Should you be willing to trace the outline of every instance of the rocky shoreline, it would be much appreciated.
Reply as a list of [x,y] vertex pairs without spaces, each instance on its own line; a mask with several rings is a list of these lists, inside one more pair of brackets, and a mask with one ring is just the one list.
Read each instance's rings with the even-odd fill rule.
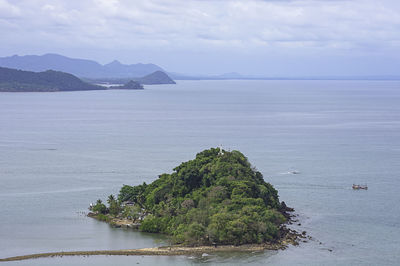
[[100,218],[105,216],[100,216],[98,214],[91,212],[90,211],[87,215],[87,216],[103,222],[105,222],[112,226],[112,227],[121,228],[128,228],[138,230],[140,225],[140,223],[136,223],[135,221],[128,219],[124,218],[120,218],[116,217],[106,216],[109,219],[105,220]]

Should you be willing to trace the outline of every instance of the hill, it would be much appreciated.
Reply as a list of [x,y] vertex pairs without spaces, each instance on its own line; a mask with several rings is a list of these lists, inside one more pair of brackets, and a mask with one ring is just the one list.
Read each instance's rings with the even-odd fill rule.
[[138,79],[137,80],[139,83],[147,85],[160,84],[176,84],[176,82],[170,78],[167,74],[161,71],[157,71],[155,72]]
[[43,91],[69,91],[92,90],[103,90],[107,88],[90,84],[82,81],[78,78],[71,74],[58,71],[49,70],[44,72],[35,72],[12,69],[0,67],[0,91],[7,92],[20,92]]
[[271,184],[264,181],[262,174],[254,169],[244,155],[238,151],[227,152],[217,148],[212,148],[197,154],[195,159],[183,163],[175,168],[171,174],[163,174],[152,183],[135,186],[123,185],[117,198],[112,195],[108,198],[109,207],[105,206],[100,199],[91,209],[98,219],[111,222],[113,218],[130,219],[135,223],[141,231],[166,234],[170,236],[173,242],[192,245],[233,244],[237,245],[270,243],[282,238],[282,225],[286,220],[285,216],[288,209],[285,204],[279,202],[278,194]]
[[163,71],[162,68],[154,64],[136,64],[126,65],[116,61],[103,65],[91,60],[79,59],[71,58],[56,54],[46,54],[41,56],[33,55],[20,56],[16,55],[8,57],[0,57],[0,66],[3,67],[19,69],[29,71],[39,72],[51,69],[58,71],[67,72],[82,78],[138,78],[152,73],[159,70]]

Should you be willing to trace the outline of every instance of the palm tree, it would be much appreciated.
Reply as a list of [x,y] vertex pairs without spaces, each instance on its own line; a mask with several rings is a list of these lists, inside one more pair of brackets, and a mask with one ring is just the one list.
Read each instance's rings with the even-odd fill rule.
[[108,201],[107,199],[108,204],[112,204],[110,203],[115,202],[115,197],[111,194],[110,196],[109,194]]

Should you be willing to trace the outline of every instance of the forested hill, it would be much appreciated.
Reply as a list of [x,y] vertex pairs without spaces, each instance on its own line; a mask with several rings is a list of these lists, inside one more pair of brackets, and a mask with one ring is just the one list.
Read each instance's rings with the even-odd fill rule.
[[12,92],[55,91],[70,91],[93,90],[104,90],[104,87],[94,85],[84,82],[72,74],[50,70],[43,72],[33,72],[0,67],[0,91]]
[[[262,174],[253,168],[244,155],[238,151],[227,152],[215,147],[197,154],[195,159],[181,164],[170,174],[162,174],[153,183],[134,186],[124,185],[120,191],[118,199],[110,194],[108,202],[111,206],[107,207],[99,200],[92,210],[102,215],[107,215],[113,217],[124,217],[140,222],[139,229],[146,232],[163,233],[171,236],[174,243],[181,243],[193,245],[230,244],[238,245],[271,242],[280,239],[280,228],[285,221],[283,204],[279,203],[278,194],[271,184],[264,181]],[[135,206],[125,206],[123,202],[132,202]],[[104,220],[110,219],[105,216]]]

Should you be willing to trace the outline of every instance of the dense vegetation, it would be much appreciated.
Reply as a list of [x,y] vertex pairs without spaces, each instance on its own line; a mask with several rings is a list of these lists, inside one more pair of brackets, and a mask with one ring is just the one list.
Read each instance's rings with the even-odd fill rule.
[[49,70],[44,72],[35,72],[12,69],[0,67],[0,91],[22,92],[29,91],[67,91],[90,90],[100,90],[105,88],[87,83],[82,81],[74,75],[62,72]]
[[[180,243],[192,245],[229,244],[241,245],[240,244],[271,242],[279,237],[279,227],[286,220],[280,211],[281,207],[277,192],[272,185],[264,181],[262,174],[252,167],[245,156],[238,151],[228,152],[214,148],[198,153],[195,159],[183,163],[174,169],[173,173],[160,175],[158,179],[151,183],[134,186],[123,185],[117,199],[111,195],[108,200],[109,205],[108,209],[100,200],[92,209],[101,214],[105,221],[104,215],[108,213],[112,216],[118,216],[127,217],[133,220],[140,221],[140,230],[147,232],[162,233],[170,235],[174,243]],[[131,206],[120,204],[128,201],[135,204]]]

